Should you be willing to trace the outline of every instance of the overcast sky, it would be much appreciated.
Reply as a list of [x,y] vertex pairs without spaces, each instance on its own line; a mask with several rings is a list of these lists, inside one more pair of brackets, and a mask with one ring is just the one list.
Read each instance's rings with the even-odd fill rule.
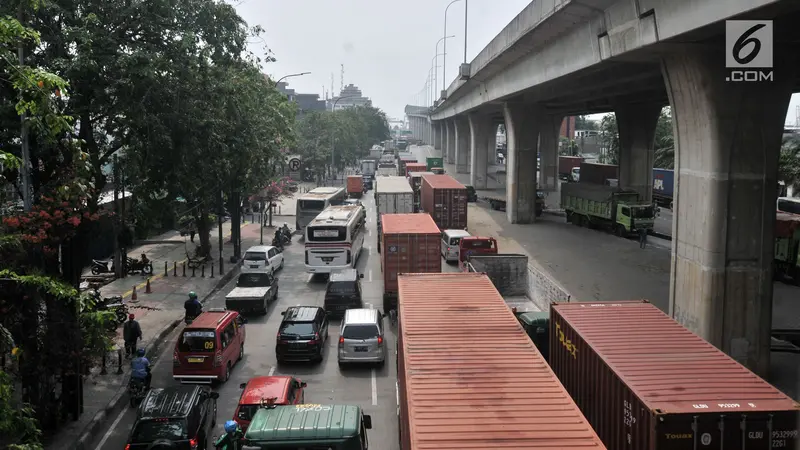
[[[251,26],[260,25],[265,29],[264,39],[278,61],[266,65],[266,72],[276,79],[292,73],[307,72],[311,74],[285,80],[297,92],[323,94],[323,89],[331,91],[331,73],[334,77],[334,93],[338,94],[341,82],[341,64],[344,64],[344,84],[356,84],[373,101],[373,105],[382,109],[391,117],[403,119],[405,104],[424,102],[424,94],[420,95],[432,66],[437,41],[444,36],[444,10],[451,0],[297,0],[292,2],[275,0],[238,0],[237,10]],[[531,0],[470,0],[468,13],[467,60],[471,61]],[[447,40],[446,86],[452,82],[464,57],[464,0],[450,6],[447,16],[447,34],[456,36]],[[794,124],[796,107],[800,104],[800,95],[795,94],[787,115],[787,123]],[[264,43],[254,42],[250,50],[262,52]],[[438,72],[437,93],[442,87],[442,68]]]

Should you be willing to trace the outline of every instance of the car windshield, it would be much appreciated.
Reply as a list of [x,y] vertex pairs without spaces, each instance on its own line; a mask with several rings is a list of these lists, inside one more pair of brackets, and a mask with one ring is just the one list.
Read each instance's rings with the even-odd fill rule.
[[212,330],[185,330],[182,335],[179,342],[179,352],[213,352],[215,348],[215,332]]
[[357,292],[356,286],[356,282],[352,281],[341,281],[339,282],[332,282],[328,285],[327,289],[327,293],[332,294],[353,294]]
[[259,407],[259,405],[240,405],[239,410],[237,414],[238,419],[246,421],[250,421]]
[[293,322],[289,323],[285,323],[281,326],[280,333],[284,335],[295,335],[293,336],[311,335],[315,333],[314,327],[313,323],[309,322]]
[[462,241],[463,248],[468,249],[493,249],[494,245],[493,241],[487,239],[485,240],[471,239],[467,239]]
[[346,325],[342,333],[342,337],[346,339],[370,339],[379,336],[378,328],[374,325],[369,325],[366,324],[362,325]]
[[140,421],[135,428],[131,439],[132,443],[151,443],[157,440],[164,440],[175,441],[188,439],[185,420],[181,419],[152,419],[150,420]]
[[245,253],[244,260],[251,261],[266,261],[267,259],[267,253],[265,252],[249,252],[249,251]]
[[237,283],[237,287],[247,288],[250,287],[267,287],[271,285],[273,280],[269,274],[265,273],[250,273],[246,274],[241,274],[238,279]]
[[653,216],[653,208],[651,207],[645,207],[641,208],[633,208],[633,213],[635,218],[652,218]]

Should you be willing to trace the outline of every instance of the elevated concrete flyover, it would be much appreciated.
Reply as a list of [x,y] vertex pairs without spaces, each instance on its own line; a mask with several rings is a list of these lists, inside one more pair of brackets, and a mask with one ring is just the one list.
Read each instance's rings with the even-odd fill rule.
[[[651,198],[654,132],[661,107],[668,105],[672,108],[675,136],[675,190],[669,313],[679,321],[761,375],[767,371],[769,359],[777,163],[784,120],[791,94],[800,90],[800,0],[534,0],[469,64],[467,80],[455,80],[427,116],[446,139],[437,146],[459,166],[466,156],[482,146],[481,139],[465,139],[483,134],[487,122],[501,110],[507,133],[507,219],[513,223],[534,223],[536,189],[556,183],[559,127],[565,115],[615,111],[620,135],[619,186],[637,190],[645,200]],[[773,67],[757,66],[772,78],[762,82],[736,82],[726,65],[730,50],[726,43],[726,19],[775,21],[770,26],[752,33],[765,44],[742,46],[736,56],[769,54],[768,40],[774,40]],[[741,41],[753,23],[730,29]],[[478,158],[470,158],[469,171],[482,171]],[[537,180],[536,157],[541,156],[541,180]]]
[[413,138],[421,141],[426,144],[433,145],[433,135],[432,124],[429,115],[432,108],[425,106],[421,106],[407,105],[405,108],[405,114],[408,120],[411,133]]

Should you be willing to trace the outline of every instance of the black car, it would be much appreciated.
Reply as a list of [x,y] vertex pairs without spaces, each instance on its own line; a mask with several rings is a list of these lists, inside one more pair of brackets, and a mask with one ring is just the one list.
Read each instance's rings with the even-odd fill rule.
[[351,268],[331,273],[326,289],[324,300],[324,308],[329,316],[342,317],[347,309],[358,308],[363,308],[361,285],[360,281],[364,274],[358,274],[357,270]]
[[278,331],[276,347],[276,356],[278,363],[289,361],[322,361],[324,348],[328,338],[328,320],[324,308],[309,306],[291,307],[281,313],[283,318]]
[[218,393],[214,392],[207,386],[181,385],[160,389],[151,389],[142,401],[137,412],[137,417],[128,439],[127,450],[147,450],[161,448],[168,448],[177,450],[214,449],[213,434],[216,423]]

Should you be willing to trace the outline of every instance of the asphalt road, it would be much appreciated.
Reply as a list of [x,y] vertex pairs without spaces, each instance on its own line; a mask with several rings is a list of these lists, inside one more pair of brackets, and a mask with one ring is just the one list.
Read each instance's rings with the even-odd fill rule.
[[[332,322],[326,353],[321,364],[277,365],[275,357],[275,337],[281,318],[280,312],[290,306],[301,305],[323,306],[325,281],[313,278],[305,272],[302,241],[296,235],[294,241],[285,250],[285,267],[279,276],[279,297],[265,317],[248,317],[244,359],[234,366],[230,381],[214,388],[219,394],[216,435],[222,434],[222,424],[233,417],[240,393],[239,385],[254,376],[273,375],[293,375],[308,383],[304,399],[308,403],[343,403],[360,405],[366,413],[372,415],[373,427],[369,437],[374,449],[399,450],[396,411],[396,362],[393,356],[389,357],[383,368],[357,367],[340,370],[336,358],[336,347],[338,340],[338,322]],[[362,283],[364,302],[381,307],[383,287],[377,243],[374,201],[371,192],[362,199],[368,210],[366,244],[356,265],[364,276]],[[90,448],[98,450],[119,450],[125,448],[128,435],[135,420],[135,410],[127,408],[108,424],[108,429]],[[154,364],[152,387],[172,386],[176,383],[172,377],[172,358],[173,344],[183,326],[167,338],[169,342]],[[224,297],[235,285],[234,279],[205,305],[205,309],[224,306]],[[390,329],[387,335],[388,349],[395,349],[395,331]],[[443,272],[457,271],[457,267],[443,264]]]

